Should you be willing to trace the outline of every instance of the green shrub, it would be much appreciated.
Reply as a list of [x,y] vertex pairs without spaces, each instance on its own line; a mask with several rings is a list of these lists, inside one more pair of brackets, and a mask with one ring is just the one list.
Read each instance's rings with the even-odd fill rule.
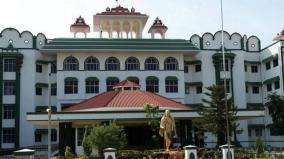
[[72,159],[73,157],[73,153],[72,155],[71,148],[68,146],[66,146],[65,149],[65,154],[64,152],[65,159]]
[[257,137],[256,142],[256,151],[257,157],[259,157],[263,155],[264,151],[264,145],[261,139],[259,138],[261,137]]
[[88,140],[91,144],[91,145],[96,147],[98,150],[100,158],[101,157],[103,156],[103,150],[107,148],[115,148],[119,150],[124,148],[125,147],[127,142],[126,137],[126,135],[123,130],[123,127],[117,125],[113,122],[108,125],[102,125],[96,126],[90,129],[90,134],[87,136],[86,140]]

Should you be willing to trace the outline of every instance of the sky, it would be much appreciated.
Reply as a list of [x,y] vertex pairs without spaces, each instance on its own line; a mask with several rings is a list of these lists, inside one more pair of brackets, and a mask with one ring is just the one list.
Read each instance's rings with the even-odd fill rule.
[[[71,37],[74,35],[70,31],[70,25],[74,23],[75,19],[81,15],[90,26],[92,32],[93,15],[100,12],[105,11],[106,7],[116,7],[118,3],[114,0],[0,0],[1,9],[0,12],[0,31],[8,27],[12,27],[17,29],[21,32],[25,30],[28,30],[35,34],[42,32],[50,39],[57,37]],[[168,28],[165,38],[180,39],[190,39],[190,35],[197,34],[201,36],[206,32],[214,33],[221,29],[220,10],[220,0],[119,0],[118,2],[121,6],[130,8],[134,7],[137,11],[148,15],[149,17],[143,33],[143,38],[151,38],[147,31],[156,17],[159,17]],[[284,26],[284,8],[284,0],[223,0],[224,24],[224,29],[231,34],[237,32],[242,35],[246,34],[248,36],[254,35],[259,37],[263,48],[272,43],[272,39],[281,31]],[[90,33],[87,37],[98,38],[98,34]]]

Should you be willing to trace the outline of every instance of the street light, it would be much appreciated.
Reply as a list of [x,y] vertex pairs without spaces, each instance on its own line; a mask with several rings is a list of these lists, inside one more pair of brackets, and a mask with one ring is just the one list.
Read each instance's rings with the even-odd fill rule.
[[46,110],[48,114],[48,159],[52,158],[51,157],[51,109],[49,108],[47,109]]
[[[228,152],[229,154],[231,153],[230,150],[230,132],[229,127],[228,110],[229,112],[227,97],[227,87],[226,74],[225,70],[226,72],[225,55],[224,40],[224,36],[223,13],[223,0],[221,0],[221,29],[222,27],[221,33],[221,37],[222,53],[223,63],[224,79],[223,77],[224,81],[224,85],[223,83],[224,87],[225,100],[226,116],[226,126],[227,140]],[[229,159],[231,159],[231,155],[229,155],[226,154],[228,158]]]

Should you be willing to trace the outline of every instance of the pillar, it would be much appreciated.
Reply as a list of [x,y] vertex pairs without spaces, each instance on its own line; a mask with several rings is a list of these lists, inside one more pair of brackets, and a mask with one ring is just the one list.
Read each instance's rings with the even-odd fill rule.
[[116,155],[115,155],[117,150],[114,148],[108,148],[104,149],[104,159],[116,159]]
[[[233,145],[230,145],[230,153],[228,150],[228,145],[224,145],[220,146],[220,147],[222,151],[222,159],[234,159],[234,149]],[[230,154],[230,158],[229,156]]]
[[130,36],[132,40],[133,38],[133,22],[131,20],[130,25]]
[[151,33],[151,39],[155,39],[155,35],[153,31]]
[[16,105],[15,114],[15,146],[16,148],[20,146],[19,144],[20,132],[20,88],[21,84],[20,82],[21,76],[20,78],[21,74],[20,72],[23,60],[23,56],[24,55],[20,54],[19,55],[16,59],[16,88],[15,107]]
[[185,159],[198,159],[197,152],[197,147],[193,145],[187,145],[189,146],[185,146],[183,147],[185,151]]

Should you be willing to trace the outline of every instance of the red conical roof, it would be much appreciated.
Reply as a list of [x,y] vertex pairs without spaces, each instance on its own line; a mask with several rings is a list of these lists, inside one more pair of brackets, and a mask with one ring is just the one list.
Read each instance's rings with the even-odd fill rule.
[[[115,90],[107,92],[102,93],[89,99],[85,100],[66,109],[63,111],[93,111],[116,110],[143,110],[146,103],[157,105],[162,109],[183,109],[187,110],[192,108],[183,104],[159,95],[149,92],[137,89],[135,90]],[[136,85],[137,87],[137,84],[129,81],[123,81],[116,85],[117,86],[123,86]]]

